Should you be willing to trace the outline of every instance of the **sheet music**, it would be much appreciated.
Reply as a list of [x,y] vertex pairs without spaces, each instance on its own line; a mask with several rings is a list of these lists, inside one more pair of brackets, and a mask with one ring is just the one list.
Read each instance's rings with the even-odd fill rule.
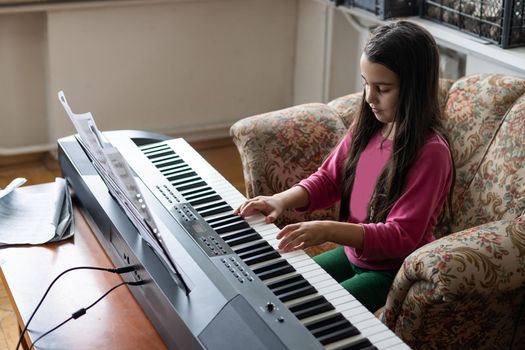
[[138,230],[144,240],[154,248],[171,272],[176,274],[182,282],[187,293],[189,293],[188,286],[178,271],[175,262],[172,258],[152,215],[137,184],[134,174],[120,152],[108,141],[98,129],[90,112],[79,114],[73,113],[68,103],[64,93],[60,90],[58,97],[78,133],[81,142],[92,160],[94,165],[111,192]]

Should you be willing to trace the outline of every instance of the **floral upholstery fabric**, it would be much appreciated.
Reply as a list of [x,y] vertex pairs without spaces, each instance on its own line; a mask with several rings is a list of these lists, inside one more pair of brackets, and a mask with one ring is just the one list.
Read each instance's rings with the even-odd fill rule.
[[[481,74],[463,78],[456,81],[444,80],[440,81],[440,105],[455,161],[457,179],[453,195],[454,222],[450,223],[454,233],[439,239],[419,249],[406,259],[394,282],[385,307],[384,322],[412,347],[426,349],[504,348],[525,349],[525,80],[508,76]],[[243,119],[232,126],[231,133],[240,153],[243,164],[248,197],[271,194],[284,190],[315,171],[346,131],[357,111],[363,94],[355,93],[335,99],[327,104],[306,104]],[[337,218],[337,207],[311,214],[288,211],[278,223],[279,226],[302,220]],[[308,250],[311,255],[333,248],[332,243]],[[436,227],[436,236],[441,238],[442,234]]]
[[[481,165],[481,162],[506,116],[510,108],[525,91],[525,80],[518,78],[496,75],[476,75],[461,79],[454,83],[449,92],[444,112],[444,117],[456,168],[456,180],[454,192],[453,206],[456,213],[460,213],[452,225],[452,230],[457,231],[484,222],[490,221],[497,217],[485,217],[478,220],[469,215],[473,210],[473,200],[476,196],[470,186]],[[494,158],[486,157],[489,163]]]
[[412,347],[419,349],[509,349],[518,344],[518,339],[514,339],[518,323],[521,322],[521,342],[523,346],[523,308],[525,300],[525,220],[502,220],[468,229],[437,240],[419,249],[406,259],[402,269],[395,279],[388,298],[384,317],[387,325]]
[[[260,195],[270,195],[287,189],[314,172],[345,133],[346,129],[341,119],[335,111],[323,104],[306,104],[255,116],[240,120],[232,126],[231,133],[238,149],[242,160],[247,195],[248,199]],[[337,206],[312,213],[302,213],[291,210],[283,214],[276,223],[280,227],[292,222],[311,220],[328,219],[337,217]],[[334,246],[328,244],[322,247],[313,248],[310,253],[314,255]]]

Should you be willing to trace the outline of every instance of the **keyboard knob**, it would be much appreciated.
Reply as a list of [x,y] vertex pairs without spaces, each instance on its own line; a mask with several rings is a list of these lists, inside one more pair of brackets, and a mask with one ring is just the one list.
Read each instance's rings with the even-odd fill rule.
[[275,309],[275,304],[271,303],[273,302],[268,302],[266,305],[266,310],[269,312],[273,312]]

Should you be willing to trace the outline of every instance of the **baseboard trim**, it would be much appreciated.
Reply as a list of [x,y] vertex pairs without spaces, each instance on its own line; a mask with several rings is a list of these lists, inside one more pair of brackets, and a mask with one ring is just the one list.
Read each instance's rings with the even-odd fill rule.
[[[40,161],[49,157],[56,158],[56,145],[53,149],[42,151],[27,152],[11,155],[4,155],[0,154],[0,167],[11,166]],[[194,149],[198,151],[221,148],[230,147],[234,146],[233,140],[229,137],[211,137],[207,139],[202,138],[198,138],[195,140],[187,140]]]

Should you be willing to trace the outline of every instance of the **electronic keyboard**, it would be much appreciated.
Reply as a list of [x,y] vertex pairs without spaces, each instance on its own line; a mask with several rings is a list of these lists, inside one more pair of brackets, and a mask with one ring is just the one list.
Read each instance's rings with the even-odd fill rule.
[[131,169],[178,271],[174,273],[161,257],[162,253],[147,243],[111,194],[75,136],[58,139],[60,166],[97,238],[116,266],[135,265],[139,268],[127,278],[134,281],[145,281],[142,286],[130,289],[168,347],[174,349],[407,349],[410,348],[302,251],[278,252],[275,236],[280,231],[274,224],[265,224],[263,215],[256,215],[243,219],[231,212],[247,199],[215,170],[184,139],[172,139],[160,134],[137,131],[112,131],[103,134],[121,153]]

